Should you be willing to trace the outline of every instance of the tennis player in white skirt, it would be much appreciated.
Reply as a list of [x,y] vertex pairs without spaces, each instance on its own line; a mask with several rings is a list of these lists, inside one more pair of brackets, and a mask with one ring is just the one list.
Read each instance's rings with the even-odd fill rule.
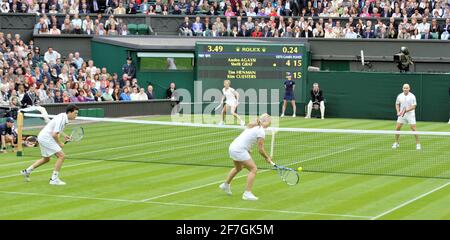
[[[238,104],[239,104],[239,96],[238,92],[234,89],[230,87],[231,83],[231,81],[229,80],[225,80],[224,83],[224,87],[222,90],[223,95],[221,100],[221,104],[223,107],[222,112],[222,120],[219,124],[219,125],[223,125],[225,123],[225,119],[227,111],[228,106],[229,107],[232,114],[235,118],[239,120],[241,126],[245,126],[245,123],[236,112]],[[223,106],[223,105],[225,99],[225,106]]]
[[78,107],[74,105],[69,105],[66,109],[66,113],[61,113],[54,117],[40,132],[38,136],[39,147],[40,147],[42,159],[38,160],[29,167],[21,171],[21,173],[25,178],[26,182],[30,180],[30,175],[33,170],[46,163],[49,162],[52,155],[56,155],[57,158],[53,172],[49,183],[52,185],[65,185],[66,183],[62,181],[59,177],[59,173],[61,169],[65,156],[62,150],[64,143],[60,139],[60,135],[64,136],[65,141],[69,141],[70,137],[63,132],[66,124],[69,123],[69,120],[75,120],[78,114]]
[[266,152],[264,148],[265,130],[271,123],[271,117],[266,113],[260,116],[255,122],[249,124],[247,128],[233,141],[229,147],[229,155],[233,160],[234,166],[229,173],[226,179],[226,181],[219,186],[223,191],[230,195],[232,194],[230,184],[233,179],[244,167],[248,169],[247,184],[246,189],[242,196],[242,200],[259,200],[252,192],[253,185],[257,170],[257,167],[250,154],[252,148],[255,143],[257,143],[259,152],[269,164],[275,165],[270,157]]

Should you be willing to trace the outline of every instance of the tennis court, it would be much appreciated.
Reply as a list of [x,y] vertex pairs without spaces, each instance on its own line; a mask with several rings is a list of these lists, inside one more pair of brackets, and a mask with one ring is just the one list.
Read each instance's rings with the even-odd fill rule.
[[[241,171],[232,185],[233,196],[227,196],[217,187],[223,181],[230,169],[231,161],[228,156],[228,146],[241,130],[233,128],[194,127],[100,121],[81,124],[85,130],[84,140],[78,143],[69,143],[64,150],[67,156],[61,172],[61,178],[68,184],[62,187],[49,185],[48,180],[53,168],[54,160],[32,172],[31,182],[25,182],[18,171],[29,166],[39,155],[39,148],[25,148],[23,158],[17,158],[14,153],[3,154],[0,164],[0,198],[7,211],[0,211],[0,219],[367,219],[450,219],[450,136],[421,136],[422,150],[416,151],[414,137],[410,135],[401,136],[401,149],[391,150],[394,135],[300,132],[279,131],[275,134],[274,159],[276,163],[295,167],[302,166],[304,171],[300,173],[300,183],[295,186],[289,186],[282,182],[275,171],[266,164],[254,148],[253,155],[259,168],[255,183],[254,192],[259,201],[242,201],[241,196],[244,190],[247,171]],[[395,122],[379,120],[282,118],[279,127],[286,128],[393,130]],[[450,128],[446,123],[418,122],[419,131],[448,132]],[[168,121],[169,117],[152,117],[152,121]],[[270,149],[271,135],[267,135],[266,149]],[[67,132],[77,125],[67,125]],[[28,133],[38,132],[31,129]]]

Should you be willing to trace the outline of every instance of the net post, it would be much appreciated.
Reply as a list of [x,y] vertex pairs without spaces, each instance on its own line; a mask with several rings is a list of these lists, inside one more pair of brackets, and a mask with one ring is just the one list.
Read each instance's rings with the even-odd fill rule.
[[23,156],[22,136],[23,134],[23,123],[24,117],[22,112],[19,112],[17,118],[17,125],[18,129],[17,131],[18,135],[17,138],[16,152],[16,156],[19,157]]

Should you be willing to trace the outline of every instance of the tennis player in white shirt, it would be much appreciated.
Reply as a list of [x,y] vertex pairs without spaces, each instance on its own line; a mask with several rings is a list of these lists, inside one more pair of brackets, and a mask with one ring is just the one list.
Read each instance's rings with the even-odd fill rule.
[[51,155],[56,155],[57,158],[53,172],[49,183],[52,185],[65,185],[66,183],[62,181],[59,177],[59,173],[61,169],[65,156],[62,150],[64,143],[60,139],[60,135],[63,135],[65,141],[69,141],[70,137],[63,132],[66,124],[69,123],[69,120],[73,120],[77,117],[78,113],[78,107],[74,105],[69,105],[67,108],[65,113],[61,113],[54,117],[40,132],[38,136],[39,147],[40,147],[42,159],[38,160],[29,167],[21,171],[21,173],[25,178],[26,181],[29,181],[29,178],[32,171],[42,165],[50,161]]
[[233,179],[244,167],[248,169],[247,184],[246,189],[242,196],[242,200],[259,200],[252,192],[253,185],[257,170],[257,166],[250,155],[250,152],[254,144],[257,143],[259,152],[269,164],[275,165],[270,157],[266,152],[264,148],[265,130],[271,123],[271,117],[266,113],[260,116],[255,122],[249,124],[247,128],[233,141],[229,147],[229,155],[233,160],[234,166],[227,176],[226,181],[219,186],[223,191],[230,195],[232,194],[230,184]]
[[[224,83],[224,87],[222,90],[223,95],[221,100],[221,104],[223,107],[222,112],[222,120],[219,124],[219,125],[223,125],[224,124],[227,111],[228,106],[229,107],[233,116],[240,121],[240,125],[244,127],[245,123],[236,112],[237,107],[239,103],[239,96],[238,92],[234,89],[230,87],[231,83],[231,81],[229,80],[225,80]],[[223,105],[225,99],[225,105],[224,107]]]
[[[412,131],[416,131],[416,125],[415,110],[417,106],[416,98],[414,94],[410,92],[410,88],[409,84],[403,84],[403,93],[399,94],[396,100],[396,108],[398,119],[397,117],[396,131],[400,131],[404,123],[405,124],[409,124]],[[392,146],[393,149],[400,147],[399,141],[400,135],[396,134],[394,143]],[[416,149],[419,150],[421,149],[421,146],[418,135],[415,135],[416,141]]]

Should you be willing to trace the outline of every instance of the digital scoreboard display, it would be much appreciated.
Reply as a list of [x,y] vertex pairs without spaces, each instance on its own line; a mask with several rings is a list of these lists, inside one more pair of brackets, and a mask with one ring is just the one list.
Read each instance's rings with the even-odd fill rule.
[[308,65],[305,46],[301,43],[297,44],[251,43],[202,43],[196,44],[197,80],[232,80],[285,80],[287,71],[292,74],[292,80],[297,81],[302,80],[306,71]]

